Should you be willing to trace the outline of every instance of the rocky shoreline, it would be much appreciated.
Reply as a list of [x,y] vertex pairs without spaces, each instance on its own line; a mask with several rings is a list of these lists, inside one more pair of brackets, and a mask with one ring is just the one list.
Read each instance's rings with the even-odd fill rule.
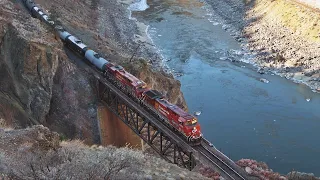
[[267,71],[274,73],[298,83],[302,83],[308,85],[315,92],[320,92],[320,33],[320,20],[319,22],[320,13],[308,7],[300,5],[293,1],[273,1],[257,0],[254,6],[251,7],[247,12],[245,17],[248,23],[243,30],[243,36],[248,39],[248,43],[246,46],[255,56],[253,63],[258,66],[260,70]]
[[223,25],[223,29],[227,31],[238,41],[242,43],[244,53],[254,55],[249,62],[255,66],[258,72],[263,73],[277,74],[282,77],[292,80],[297,83],[305,84],[311,88],[313,92],[320,92],[320,43],[320,24],[319,19],[320,15],[316,5],[313,7],[304,5],[304,0],[296,1],[287,1],[281,0],[277,1],[259,0],[253,1],[247,0],[243,1],[231,0],[226,1],[208,0],[204,2],[215,11],[213,12],[224,19]]

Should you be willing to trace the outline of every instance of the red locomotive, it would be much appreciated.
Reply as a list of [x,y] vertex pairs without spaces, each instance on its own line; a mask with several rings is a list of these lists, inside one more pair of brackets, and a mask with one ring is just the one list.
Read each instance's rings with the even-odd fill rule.
[[146,83],[142,81],[136,77],[126,71],[125,71],[123,67],[118,65],[114,65],[113,63],[110,63],[106,65],[106,71],[110,74],[117,80],[119,85],[124,89],[129,92],[134,96],[140,99],[142,97],[142,93],[147,90],[147,88]]
[[144,102],[145,102],[153,107],[167,124],[169,124],[177,130],[186,137],[188,141],[198,144],[199,143],[202,136],[200,129],[200,126],[197,119],[195,117],[184,111],[180,108],[178,106],[174,105],[163,98],[162,94],[155,90],[148,90],[143,93],[144,99],[143,97]]
[[161,93],[155,90],[152,90],[147,87],[146,83],[134,76],[128,72],[122,67],[118,65],[114,65],[113,63],[107,63],[105,69],[108,74],[112,75],[117,84],[123,89],[128,92],[135,97],[139,99],[144,102],[147,107],[158,115],[164,122],[172,127],[176,130],[180,132],[188,141],[194,144],[198,144],[200,141],[202,136],[200,126],[197,119],[177,106],[167,101]]

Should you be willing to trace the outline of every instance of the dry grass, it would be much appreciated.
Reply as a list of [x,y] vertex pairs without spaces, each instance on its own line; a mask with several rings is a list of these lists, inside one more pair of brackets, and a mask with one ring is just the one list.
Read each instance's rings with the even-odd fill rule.
[[189,180],[207,179],[199,174],[180,168],[176,165],[167,163],[165,160],[144,154],[131,148],[117,148],[113,146],[104,147],[97,145],[89,146],[84,144],[82,140],[75,140],[59,141],[59,135],[56,133],[41,125],[37,125],[24,129],[16,129],[9,132],[0,131],[0,180],[5,179],[97,179],[128,179],[132,180],[137,179],[157,179],[161,180],[170,179],[180,179]]
[[0,129],[4,129],[4,131],[10,131],[14,129],[12,126],[8,125],[7,124],[5,120],[6,119],[0,118]]
[[142,165],[135,158],[143,158],[141,153],[132,151],[129,149],[117,149],[113,147],[106,148],[100,147],[89,147],[83,144],[83,142],[79,140],[75,140],[73,141],[66,141],[61,143],[62,147],[56,150],[42,151],[41,150],[37,151],[19,153],[15,153],[14,157],[0,156],[0,170],[4,171],[7,177],[14,179],[116,179],[121,178],[128,179],[126,178],[139,179],[140,177],[138,167]]
[[270,1],[266,2],[265,0],[257,0],[255,9],[259,12],[267,19],[273,20],[276,16],[279,22],[280,21],[284,26],[314,42],[320,42],[320,15],[319,11],[313,11],[310,7],[300,5],[295,2],[286,0],[280,0]]
[[0,115],[0,127],[4,127],[8,126],[12,124],[14,120],[14,109],[13,111],[11,107],[8,107],[8,105],[2,104],[0,104],[0,113],[2,113],[3,117],[2,119]]

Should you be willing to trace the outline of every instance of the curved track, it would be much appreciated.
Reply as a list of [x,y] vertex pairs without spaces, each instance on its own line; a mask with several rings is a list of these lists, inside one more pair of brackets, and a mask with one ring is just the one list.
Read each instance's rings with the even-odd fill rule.
[[246,179],[233,168],[229,165],[221,158],[216,155],[209,149],[203,145],[202,144],[193,148],[196,150],[203,156],[207,159],[219,169],[224,175],[224,177],[228,177],[228,179],[235,180],[244,180]]

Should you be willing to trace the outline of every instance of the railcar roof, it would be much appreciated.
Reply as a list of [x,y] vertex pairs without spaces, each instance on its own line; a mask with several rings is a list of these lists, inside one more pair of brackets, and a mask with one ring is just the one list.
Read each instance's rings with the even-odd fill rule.
[[182,117],[187,120],[188,119],[190,119],[195,118],[193,116],[186,112],[176,105],[173,104],[164,99],[158,99],[158,102],[167,107],[174,112],[181,117]]
[[82,48],[82,49],[87,47],[83,42],[74,36],[69,36],[68,39],[76,44],[81,48]]
[[117,65],[110,67],[110,68],[114,70],[118,70],[119,73],[128,80],[129,80],[132,85],[136,87],[138,86],[145,85],[145,82],[144,82],[133,75],[125,70],[122,66]]
[[152,99],[161,98],[164,96],[158,91],[156,90],[148,90],[150,91],[146,91],[145,94]]

